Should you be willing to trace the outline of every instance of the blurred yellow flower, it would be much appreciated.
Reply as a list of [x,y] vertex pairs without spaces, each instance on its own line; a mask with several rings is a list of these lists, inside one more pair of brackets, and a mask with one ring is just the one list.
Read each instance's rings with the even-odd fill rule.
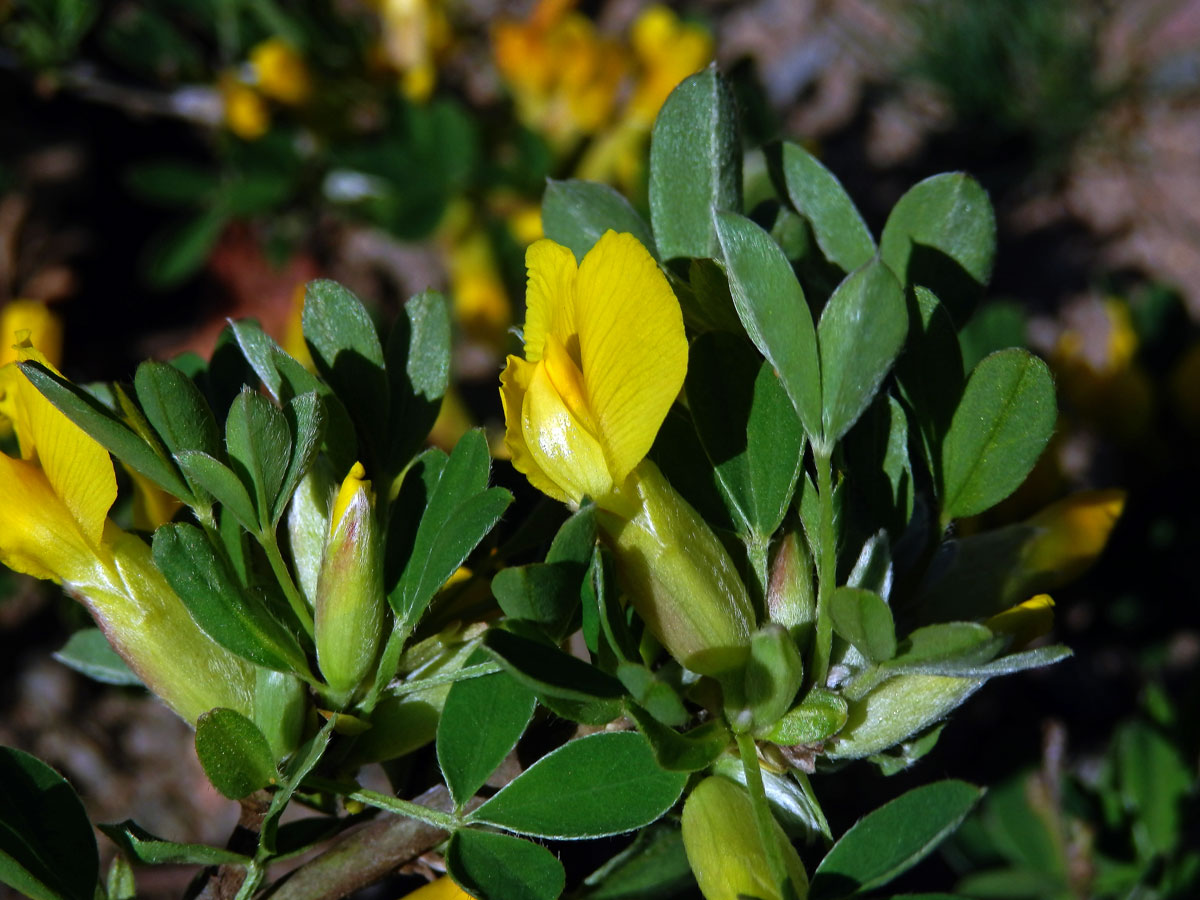
[[635,88],[626,108],[626,115],[644,125],[647,130],[651,127],[661,107],[673,89],[683,80],[706,66],[713,58],[713,41],[711,35],[701,26],[681,21],[673,11],[664,5],[655,4],[646,8],[633,23],[631,39],[639,69]]
[[30,299],[14,299],[0,308],[0,367],[18,359],[17,345],[24,340],[41,349],[44,356],[54,366],[61,364],[62,344],[62,328],[59,320],[45,303]]
[[383,54],[387,61],[401,76],[401,90],[409,100],[419,103],[426,101],[431,95],[436,83],[437,59],[451,44],[453,34],[443,0],[375,0],[379,10],[382,29]]
[[[226,706],[249,714],[253,710],[254,668],[215,643],[197,627],[152,561],[149,547],[139,538],[123,531],[106,517],[118,493],[113,466],[106,451],[40,394],[13,362],[0,369],[0,414],[11,420],[18,440],[19,459],[0,453],[0,561],[16,571],[61,583],[67,592],[85,604],[110,642],[140,678],[178,714],[190,722],[213,706]],[[18,347],[19,360],[38,362],[53,370],[47,359],[26,341]]]
[[984,625],[997,634],[1006,634],[1012,637],[1011,649],[1019,649],[1033,640],[1049,632],[1053,624],[1054,616],[1053,610],[1055,605],[1050,595],[1042,593],[1035,596],[987,619]]
[[576,507],[587,495],[603,506],[646,455],[685,378],[688,350],[680,307],[666,279],[644,247],[631,235],[608,231],[577,266],[572,251],[549,240],[540,240],[527,249],[528,280],[524,339],[525,359],[509,355],[501,380],[507,443],[515,467],[539,490]]
[[225,122],[230,131],[244,140],[250,141],[259,139],[268,131],[270,124],[270,113],[265,100],[255,89],[243,83],[233,73],[223,73],[219,80],[218,87],[223,100]]
[[304,103],[311,94],[311,80],[304,59],[294,48],[281,38],[273,37],[256,45],[250,52],[250,63],[255,75],[257,87],[262,94],[283,104],[296,105]]
[[540,0],[527,22],[501,22],[493,28],[493,48],[496,65],[511,90],[520,121],[544,136],[559,154],[569,153],[582,137],[596,133],[610,122],[630,66],[627,52],[618,43],[599,34],[594,24],[586,16],[573,11],[574,0]]
[[1077,492],[1048,506],[1027,520],[1024,524],[1035,531],[1022,552],[1022,569],[1031,581],[1035,579],[1042,589],[1056,587],[1076,579],[1094,563],[1103,550],[1124,508],[1126,494],[1123,490],[1109,489]]

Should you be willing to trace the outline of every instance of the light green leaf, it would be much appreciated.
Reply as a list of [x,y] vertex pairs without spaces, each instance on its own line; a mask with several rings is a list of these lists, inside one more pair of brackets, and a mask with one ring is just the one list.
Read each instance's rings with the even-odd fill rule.
[[111,646],[99,628],[85,628],[73,633],[61,650],[54,654],[54,658],[65,665],[99,682],[121,686],[141,686],[141,681]]
[[573,179],[559,181],[550,178],[547,183],[542,202],[542,226],[546,237],[570,248],[579,262],[603,234],[609,229],[622,233],[631,233],[652,255],[656,256],[654,241],[649,227],[624,196],[608,185]]
[[251,861],[248,857],[230,850],[197,843],[177,843],[157,837],[139,826],[133,821],[128,819],[120,823],[98,825],[99,829],[115,843],[129,858],[148,865],[177,864],[212,865],[246,865]]
[[267,739],[252,721],[233,709],[216,708],[201,715],[196,724],[195,744],[197,756],[209,780],[220,793],[231,799],[239,799],[271,783],[276,777],[274,758]]
[[873,591],[844,586],[835,589],[830,599],[830,613],[835,631],[858,649],[870,660],[877,663],[890,659],[896,653],[896,641],[894,624],[891,610],[883,599]]

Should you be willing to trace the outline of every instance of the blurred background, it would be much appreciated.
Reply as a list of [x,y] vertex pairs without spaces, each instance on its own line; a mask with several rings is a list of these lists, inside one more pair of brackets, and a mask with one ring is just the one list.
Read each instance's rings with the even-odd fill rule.
[[[766,170],[754,150],[778,136],[802,141],[842,180],[877,233],[894,201],[920,178],[964,169],[986,186],[998,214],[999,248],[990,297],[961,334],[966,367],[999,346],[1027,345],[1055,369],[1062,413],[1053,443],[1024,489],[986,517],[988,526],[1023,518],[1074,489],[1124,487],[1130,496],[1105,556],[1087,576],[1057,594],[1057,634],[1077,655],[1054,668],[994,681],[953,717],[930,756],[894,778],[865,773],[860,797],[875,801],[917,783],[951,775],[995,787],[949,849],[908,876],[912,890],[953,889],[972,897],[1194,897],[1200,889],[1200,819],[1196,797],[1200,692],[1200,514],[1200,3],[1195,0],[839,0],[706,0],[690,3],[456,0],[0,0],[0,327],[33,329],[35,342],[76,382],[129,379],[141,358],[212,353],[228,317],[254,317],[294,355],[305,355],[298,321],[304,283],[317,276],[342,280],[387,323],[410,294],[432,286],[448,293],[456,319],[454,383],[434,435],[446,447],[470,426],[483,425],[501,456],[497,375],[523,314],[524,246],[541,235],[539,201],[547,177],[609,182],[644,209],[649,134],[658,109],[676,83],[713,60],[735,81],[745,123],[748,197],[761,196]],[[128,818],[173,839],[224,843],[237,809],[208,788],[190,751],[188,728],[140,692],[97,685],[52,659],[84,614],[50,585],[3,572],[0,585],[0,741],[35,753],[71,777],[97,822]],[[860,798],[820,792],[836,834],[863,812]],[[148,896],[179,896],[187,876],[157,869],[142,885]],[[503,464],[495,477],[518,488]]]

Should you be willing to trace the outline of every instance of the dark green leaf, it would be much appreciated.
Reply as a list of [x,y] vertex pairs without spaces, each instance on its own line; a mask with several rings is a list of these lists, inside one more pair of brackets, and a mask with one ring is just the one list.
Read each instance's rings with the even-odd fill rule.
[[747,335],[774,367],[811,441],[821,440],[822,379],[816,333],[804,294],[784,254],[767,233],[748,218],[730,213],[718,213],[714,220],[735,306]]
[[804,435],[787,395],[773,369],[739,338],[725,333],[713,332],[701,336],[692,344],[687,379],[689,405],[698,435],[716,472],[718,483],[743,538],[766,539],[781,525],[803,463]]
[[189,502],[192,498],[186,483],[169,460],[91,396],[36,362],[26,362],[18,364],[25,375],[46,398],[72,421],[117,457],[179,499]]
[[128,819],[120,823],[98,825],[99,829],[107,836],[131,859],[150,865],[173,864],[222,865],[247,865],[250,861],[248,857],[230,850],[201,844],[172,842],[155,836],[139,826],[133,821]]
[[650,744],[656,760],[661,767],[669,771],[688,772],[700,771],[711,765],[731,744],[730,736],[718,722],[710,721],[685,734],[681,734],[663,723],[636,703],[627,703],[626,710]]
[[848,273],[866,264],[876,253],[875,243],[860,214],[838,179],[819,161],[802,147],[785,141],[775,154],[769,154],[772,177],[780,194],[786,196],[795,210],[809,222],[817,242],[827,259]]
[[557,639],[566,637],[565,630],[578,610],[580,601],[580,588],[585,570],[585,566],[572,562],[556,563],[536,563],[503,569],[492,579],[492,591],[504,613],[511,618],[534,622],[544,628],[548,634]]
[[901,392],[912,411],[924,443],[926,460],[935,479],[940,479],[942,442],[949,427],[955,409],[961,398],[965,383],[963,365],[953,321],[945,308],[931,291],[922,286],[908,293],[909,319],[909,333],[904,352],[896,363],[896,376]]
[[1053,381],[1046,364],[1026,351],[1015,348],[994,353],[980,362],[972,373],[953,418],[942,448],[942,520],[978,514],[1004,499],[1022,483],[1041,454],[1054,429],[1057,413]]
[[[318,370],[347,409],[365,446],[381,460],[386,423],[383,411],[389,409],[389,385],[383,350],[373,323],[358,298],[346,288],[330,280],[316,280],[308,284],[302,317],[303,331]],[[364,460],[369,472],[373,472],[375,460]]]
[[876,663],[890,659],[896,653],[896,639],[892,613],[886,602],[876,592],[852,587],[843,586],[836,588],[830,599],[830,613],[835,631],[862,652],[867,658]]
[[172,454],[187,450],[198,450],[219,458],[221,451],[220,435],[214,416],[205,399],[191,379],[173,365],[148,359],[139,365],[135,374],[134,384],[138,399],[147,418]]
[[824,309],[817,330],[817,338],[820,351],[823,441],[827,452],[845,434],[871,402],[904,342],[908,329],[908,318],[902,290],[894,277],[883,263],[873,262],[849,275],[836,289]]
[[0,851],[0,881],[35,900],[94,900],[99,876],[99,862],[96,842],[84,808],[74,790],[55,770],[28,753],[10,747],[0,747]]
[[684,80],[671,93],[659,113],[653,129],[650,156],[649,197],[653,229],[658,251],[664,261],[676,258],[719,257],[721,251],[714,231],[713,210],[741,211],[742,198],[741,140],[733,90],[713,66]]
[[273,515],[292,453],[291,436],[287,421],[282,411],[262,394],[246,389],[234,400],[226,420],[226,445],[231,468],[248,488],[253,487],[254,503],[261,528],[274,524]]
[[527,638],[502,629],[492,628],[485,634],[483,645],[519,681],[539,694],[579,701],[602,700],[618,700],[627,692],[618,680],[554,646]]
[[142,270],[147,283],[155,289],[164,290],[178,286],[198,271],[204,264],[228,222],[228,211],[221,207],[212,207],[181,225],[162,232],[147,246],[142,263]]
[[239,320],[230,323],[231,333],[246,360],[276,402],[283,404],[293,396],[312,391],[319,391],[320,385],[317,379],[290,356],[253,320]]
[[193,620],[215,641],[232,652],[259,665],[282,672],[307,672],[307,661],[296,640],[259,602],[243,589],[237,577],[223,556],[212,545],[203,531],[185,522],[160,526],[154,534],[152,551],[155,564],[186,606]]
[[219,184],[218,172],[176,160],[142,161],[126,172],[125,181],[132,193],[151,202],[168,207],[200,207],[209,203]]
[[[453,799],[460,808],[474,795],[513,748],[531,719],[536,703],[534,693],[504,671],[489,675],[455,682],[446,696],[437,732],[437,753],[442,772]],[[487,661],[489,657],[481,650],[467,660],[466,665]]]
[[391,396],[389,465],[393,471],[400,471],[420,448],[436,420],[449,380],[451,341],[450,313],[446,299],[438,291],[426,291],[412,297],[404,304],[403,314],[397,317],[387,344],[387,369]]
[[572,741],[542,758],[474,812],[473,820],[525,834],[562,839],[597,837],[635,830],[656,820],[676,803],[688,778],[686,773],[667,772],[658,766],[648,743],[641,735],[629,732],[606,732]]
[[475,430],[463,436],[437,476],[436,484],[429,484],[428,502],[415,534],[411,552],[396,585],[389,593],[389,601],[403,627],[414,625],[434,595],[491,529],[512,499],[508,491],[498,488],[486,489],[490,457],[482,432]]
[[188,451],[179,454],[178,461],[189,480],[196,484],[213,497],[251,533],[258,533],[260,527],[251,498],[245,487],[234,472],[212,456],[196,451]]
[[980,624],[971,622],[949,622],[917,628],[899,646],[899,655],[891,662],[896,666],[954,660],[961,663],[982,663],[992,658],[998,648],[995,646],[996,638],[988,628]]
[[617,676],[634,701],[662,723],[672,726],[682,726],[690,719],[690,714],[684,705],[676,688],[657,673],[639,663],[623,660],[618,663],[616,672]]
[[320,398],[316,392],[309,392],[292,398],[284,407],[283,411],[291,436],[291,452],[281,486],[276,497],[270,520],[272,525],[277,524],[287,507],[296,489],[315,461],[321,446],[323,431],[323,406]]
[[586,567],[591,563],[597,538],[596,509],[593,504],[588,503],[575,512],[558,530],[546,555],[546,563],[575,563]]
[[557,857],[548,850],[530,841],[508,835],[463,828],[452,836],[446,851],[447,870],[457,883],[481,900],[555,900],[565,888],[565,872]]
[[142,685],[140,679],[128,667],[122,658],[114,651],[102,632],[96,628],[85,628],[73,633],[61,650],[54,654],[54,658],[65,665],[97,681],[108,684],[124,686]]
[[823,859],[813,876],[810,895],[813,900],[829,900],[864,893],[887,883],[921,860],[954,831],[983,795],[982,790],[964,782],[947,780],[914,789],[868,814],[848,830]]
[[559,181],[550,178],[547,183],[542,202],[542,222],[545,236],[568,247],[580,262],[599,238],[608,230],[631,233],[652,255],[657,256],[652,235],[648,226],[623,195],[610,186],[592,182],[570,179]]
[[252,721],[233,709],[217,708],[201,715],[196,724],[195,744],[197,756],[209,780],[220,793],[231,799],[239,799],[271,783],[276,777],[274,759],[267,739]]
[[1177,848],[1183,838],[1185,798],[1196,781],[1194,769],[1183,759],[1179,748],[1160,732],[1147,724],[1135,721],[1125,724],[1118,734],[1114,749],[1117,777],[1122,798],[1126,806],[1136,817],[1144,837],[1143,855],[1169,854]]
[[638,833],[631,845],[612,858],[584,881],[585,887],[580,896],[589,900],[661,900],[679,895],[696,884],[688,863],[678,823],[670,823],[665,820]]
[[956,323],[964,324],[990,277],[995,252],[996,230],[995,216],[986,192],[975,180],[962,173],[945,173],[928,178],[911,188],[897,203],[891,212],[881,234],[879,254],[905,287],[920,285],[930,289],[945,303]]

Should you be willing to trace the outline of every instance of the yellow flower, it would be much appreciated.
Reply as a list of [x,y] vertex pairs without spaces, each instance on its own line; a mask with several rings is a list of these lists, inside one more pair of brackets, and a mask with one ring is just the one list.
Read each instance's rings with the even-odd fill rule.
[[34,346],[41,348],[46,359],[56,366],[61,363],[62,343],[62,328],[58,319],[45,303],[30,299],[14,299],[0,308],[0,366],[16,361],[18,357],[16,345],[26,338]]
[[413,102],[422,103],[429,98],[436,84],[437,58],[451,43],[452,33],[442,0],[378,0],[383,32],[383,51],[388,63],[401,74],[401,88],[406,97]]
[[509,355],[501,380],[507,443],[515,466],[542,492],[577,507],[586,495],[604,507],[649,450],[659,428],[684,383],[688,350],[680,307],[666,279],[644,247],[631,235],[608,231],[577,266],[572,251],[547,239],[536,242],[527,249],[528,279],[524,339],[525,359]]
[[1048,506],[1027,520],[1025,524],[1035,532],[1022,551],[1021,572],[1026,580],[1042,589],[1054,588],[1076,579],[1094,563],[1103,550],[1111,533],[1123,511],[1126,495],[1123,490],[1110,489],[1077,492]]
[[520,120],[543,135],[559,153],[568,153],[582,136],[596,133],[610,122],[629,69],[628,53],[614,41],[602,37],[588,18],[571,10],[575,0],[541,0],[526,22],[502,22],[493,28],[493,52],[497,67],[512,92]]
[[304,103],[311,94],[311,80],[303,58],[293,47],[279,37],[273,37],[256,45],[251,51],[249,60],[256,77],[257,87],[262,94],[283,104],[296,105]]
[[1023,647],[1035,639],[1049,632],[1053,624],[1055,603],[1049,594],[1042,593],[987,619],[984,624],[995,633],[1011,635],[1012,639],[1012,648],[1017,649]]
[[[141,539],[120,529],[106,518],[117,492],[114,469],[106,451],[43,397],[14,363],[0,368],[0,413],[10,418],[18,439],[20,459],[0,454],[0,561],[16,571],[61,583],[67,592],[85,604],[113,647],[148,686],[189,723],[213,706],[225,706],[250,714],[253,706],[254,668],[215,643],[196,626],[151,559],[150,549]],[[47,359],[25,342],[18,349],[19,359],[37,361],[52,369]]]
[[449,876],[443,876],[405,895],[403,900],[471,900],[471,895],[462,890]]
[[224,103],[224,113],[226,126],[237,136],[248,141],[260,139],[268,131],[270,124],[270,113],[262,96],[251,87],[241,82],[231,72],[221,75],[218,86]]
[[703,68],[713,59],[713,43],[711,35],[702,27],[681,21],[675,13],[666,6],[655,4],[646,8],[635,21],[631,35],[633,47],[641,70],[636,86],[627,106],[627,115],[649,128],[672,90],[683,80]]
[[755,617],[748,595],[729,556],[712,531],[645,456],[685,379],[688,350],[680,307],[666,279],[644,247],[631,235],[608,231],[577,266],[571,250],[545,239],[528,247],[527,317],[524,330],[525,360],[511,355],[501,378],[507,445],[513,464],[537,489],[576,508],[589,496],[602,510],[598,520],[617,561],[622,583],[643,620],[667,650],[691,670],[715,675],[737,667],[744,659]]

